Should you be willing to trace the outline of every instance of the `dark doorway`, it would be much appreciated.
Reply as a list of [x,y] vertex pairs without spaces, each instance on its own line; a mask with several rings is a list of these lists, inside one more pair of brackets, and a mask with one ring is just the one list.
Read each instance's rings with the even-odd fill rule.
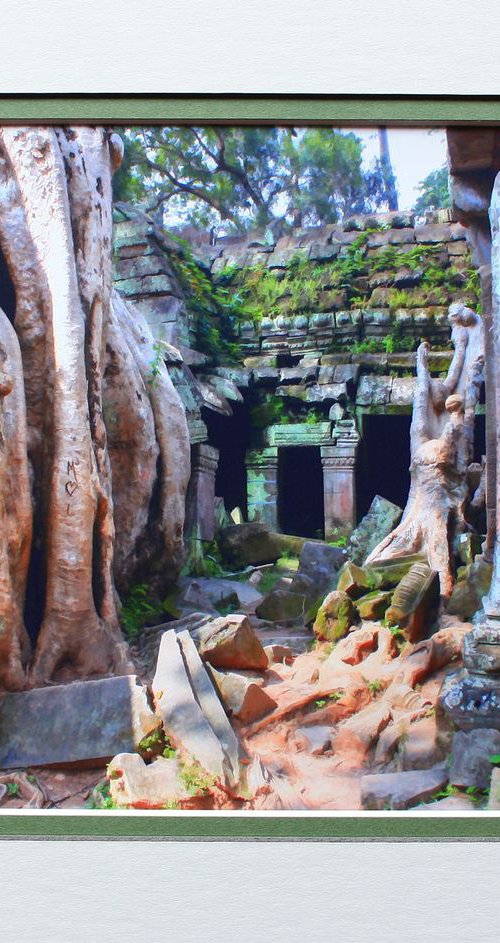
[[409,467],[410,463],[410,433],[411,415],[368,415],[363,417],[363,433],[360,445],[360,453],[357,465],[357,515],[358,521],[366,514],[375,495],[380,495],[405,509],[410,483]]
[[288,534],[321,539],[324,535],[324,495],[323,474],[319,447],[287,447],[279,450],[278,457],[278,517],[280,529]]
[[474,434],[474,448],[473,461],[481,464],[482,458],[486,452],[486,442],[485,419],[485,415],[475,415]]
[[14,323],[15,315],[15,308],[16,302],[14,286],[10,275],[5,257],[0,248],[0,307],[12,323]]
[[250,444],[250,424],[247,403],[230,403],[234,415],[227,417],[206,408],[202,408],[202,419],[207,424],[209,444],[219,449],[219,460],[215,483],[215,495],[224,498],[224,506],[229,512],[238,506],[246,519],[247,513],[247,485],[245,456]]

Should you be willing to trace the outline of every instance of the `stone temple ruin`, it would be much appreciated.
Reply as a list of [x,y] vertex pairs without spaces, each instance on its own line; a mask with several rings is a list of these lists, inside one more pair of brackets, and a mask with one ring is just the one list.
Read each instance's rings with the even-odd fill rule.
[[[88,592],[99,619],[82,647],[92,655],[104,626],[121,660],[106,663],[79,656],[78,639],[46,676],[33,675],[27,654],[0,694],[0,806],[172,809],[401,809],[473,811],[500,808],[500,784],[495,756],[500,755],[500,539],[498,527],[498,416],[500,132],[457,128],[447,131],[453,207],[418,219],[406,211],[353,217],[339,225],[297,230],[276,240],[266,232],[188,244],[136,207],[119,203],[113,207],[113,285],[100,375],[86,347],[91,437],[102,485],[90,542],[99,567]],[[14,424],[9,404],[21,387],[12,363],[32,363],[33,312],[50,327],[44,292],[56,291],[44,270],[37,299],[26,304],[12,250],[11,186],[3,187],[4,157],[0,162],[0,320],[1,442],[12,448]],[[35,487],[34,542],[26,597],[41,587],[40,499]],[[64,464],[65,514],[80,491],[81,458]],[[110,247],[111,218],[101,166],[96,189],[110,217],[95,224],[102,247]],[[24,642],[36,655],[40,626],[26,601]],[[25,437],[35,483],[43,462],[37,436]],[[69,129],[58,140],[66,160],[76,158],[78,135]],[[119,144],[102,134],[95,152],[118,162]],[[29,373],[25,377],[28,423],[40,403]],[[65,181],[72,213],[83,197],[72,172]],[[103,603],[106,586],[118,592],[117,618]],[[0,146],[22,165],[14,131]],[[93,319],[82,343],[97,343],[98,327]],[[76,272],[84,302],[86,285],[77,257]],[[8,466],[0,448],[0,482]],[[102,525],[113,504],[113,527]]]
[[[275,245],[266,244],[258,235],[196,248],[197,259],[215,279],[229,269],[238,273],[262,267],[276,278],[297,260],[318,273],[324,284],[298,315],[279,314],[239,325],[238,345],[241,363],[223,367],[199,351],[196,322],[170,260],[178,247],[166,241],[152,220],[126,207],[115,209],[115,287],[142,309],[156,337],[181,351],[184,362],[179,365],[175,352],[168,367],[187,410],[192,452],[192,500],[203,540],[214,539],[213,497],[223,498],[227,511],[239,506],[248,521],[263,521],[273,529],[327,540],[351,531],[378,493],[399,506],[404,506],[409,486],[409,432],[415,388],[415,348],[423,337],[433,343],[431,370],[436,376],[447,370],[452,358],[448,305],[457,299],[477,304],[474,287],[466,285],[471,264],[465,229],[444,210],[429,222],[417,226],[411,214],[397,213],[348,219],[343,226],[330,226],[279,239]],[[329,287],[330,264],[362,241],[368,265],[377,264],[373,274],[356,278],[350,289]],[[479,461],[484,453],[484,405],[479,405],[474,457]],[[453,272],[445,288],[426,283],[425,274],[436,269]],[[382,342],[394,335],[395,350]],[[406,254],[411,252],[412,268],[403,263]],[[301,491],[300,508],[292,496]]]

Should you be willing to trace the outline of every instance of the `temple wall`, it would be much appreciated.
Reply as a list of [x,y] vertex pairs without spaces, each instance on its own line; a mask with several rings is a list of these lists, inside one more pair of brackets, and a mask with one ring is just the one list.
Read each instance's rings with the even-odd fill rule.
[[[265,232],[192,248],[201,271],[215,284],[242,297],[254,316],[234,322],[235,345],[232,360],[200,352],[198,341],[199,309],[194,315],[175,263],[179,246],[147,217],[124,208],[116,211],[115,246],[115,286],[143,309],[156,337],[173,346],[164,356],[187,409],[193,448],[193,479],[190,495],[196,494],[200,511],[187,514],[197,531],[210,536],[213,497],[217,493],[216,458],[211,459],[210,475],[197,459],[199,449],[212,444],[207,423],[211,414],[231,416],[234,402],[245,403],[249,424],[246,460],[248,517],[279,529],[280,451],[289,448],[320,449],[324,489],[324,534],[329,537],[349,530],[357,521],[357,485],[359,448],[364,416],[411,415],[415,386],[415,349],[423,338],[432,344],[430,368],[435,377],[446,373],[452,357],[448,305],[460,299],[477,308],[478,292],[464,226],[452,220],[450,211],[440,211],[420,223],[406,212],[353,217],[341,225],[299,231],[273,242]],[[269,279],[269,303],[260,285]],[[229,434],[225,448],[232,448]]]

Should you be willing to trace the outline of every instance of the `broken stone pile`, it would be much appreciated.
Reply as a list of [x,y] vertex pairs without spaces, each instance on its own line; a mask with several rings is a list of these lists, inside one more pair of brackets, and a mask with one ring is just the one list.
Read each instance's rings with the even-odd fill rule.
[[382,620],[396,632],[409,641],[417,641],[429,632],[439,601],[439,584],[437,572],[431,570],[423,557],[407,555],[400,558],[396,557],[362,568],[348,561],[339,572],[336,589],[329,593],[320,607],[314,622],[313,631],[317,638],[324,641],[335,642],[344,637],[350,628],[361,621],[373,621]]
[[[230,560],[244,569],[227,576],[181,580],[176,602],[180,618],[144,630],[135,654],[137,675],[65,684],[0,696],[0,805],[4,807],[43,807],[67,764],[102,780],[92,794],[95,807],[146,809],[405,809],[473,811],[484,806],[492,772],[491,756],[500,755],[500,735],[494,731],[468,731],[455,735],[438,699],[450,668],[460,670],[463,637],[472,627],[455,616],[438,616],[438,578],[421,556],[410,555],[361,566],[351,559],[351,549],[365,559],[377,527],[391,526],[374,513],[371,528],[363,521],[346,548],[300,539],[295,548],[299,559],[282,570],[275,565],[289,538],[275,534],[260,523],[225,528]],[[466,572],[477,578],[476,594],[484,576],[478,561],[468,563]],[[492,778],[490,808],[500,806],[498,776]],[[268,593],[262,591],[267,572],[280,577]],[[62,782],[58,794],[65,798]]]

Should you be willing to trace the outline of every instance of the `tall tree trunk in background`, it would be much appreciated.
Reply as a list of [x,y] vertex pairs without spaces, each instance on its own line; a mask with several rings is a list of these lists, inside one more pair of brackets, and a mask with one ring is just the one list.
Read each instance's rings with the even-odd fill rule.
[[[111,302],[112,217],[111,212],[111,166],[119,156],[119,139],[100,128],[3,128],[0,133],[0,240],[16,295],[14,331],[4,317],[0,327],[7,377],[2,386],[3,439],[0,466],[2,541],[0,548],[0,615],[9,629],[8,653],[0,647],[0,682],[6,687],[22,687],[27,642],[21,612],[35,608],[43,615],[30,674],[30,684],[124,672],[131,668],[119,626],[113,575],[115,536],[113,493],[102,390]],[[154,415],[154,431],[160,447],[170,431],[180,440],[177,448],[163,446],[159,503],[164,511],[164,564],[171,574],[178,570],[182,555],[183,498],[189,474],[189,447],[185,415],[163,376],[160,388],[168,388],[172,417]],[[130,390],[130,399],[119,404],[131,428],[143,420],[136,391]],[[31,570],[27,575],[31,532],[31,500],[27,484],[29,459],[33,481],[35,536]],[[8,480],[10,459],[17,461],[19,484]],[[155,504],[156,473],[149,478],[149,506]],[[141,396],[153,402],[157,398],[142,384]],[[20,526],[5,528],[5,514]],[[130,516],[134,516],[135,498],[131,495]]]
[[379,126],[378,130],[380,161],[385,184],[388,205],[390,211],[398,211],[398,201],[395,177],[394,175],[390,153],[387,128]]

